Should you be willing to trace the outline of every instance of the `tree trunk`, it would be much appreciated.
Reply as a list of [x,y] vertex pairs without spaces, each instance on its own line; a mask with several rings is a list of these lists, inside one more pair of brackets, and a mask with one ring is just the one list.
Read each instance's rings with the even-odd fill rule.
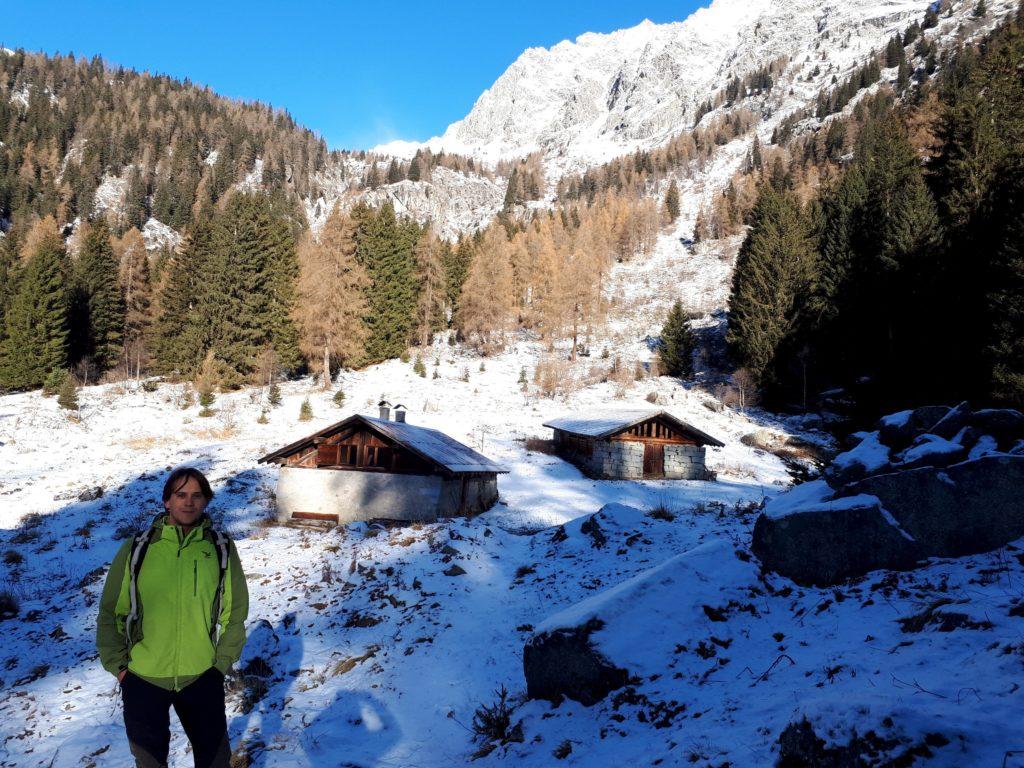
[[323,361],[323,389],[326,391],[330,386],[330,382],[331,378],[330,373],[330,350],[329,345],[325,343]]

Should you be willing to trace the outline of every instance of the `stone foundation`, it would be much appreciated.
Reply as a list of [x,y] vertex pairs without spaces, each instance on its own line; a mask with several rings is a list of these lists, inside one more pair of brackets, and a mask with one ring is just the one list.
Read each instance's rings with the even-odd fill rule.
[[287,522],[296,513],[337,516],[338,524],[376,519],[430,522],[445,517],[479,513],[489,508],[498,500],[497,478],[487,476],[446,478],[434,475],[420,475],[305,468],[283,466],[280,470],[277,488],[277,517],[280,522]]

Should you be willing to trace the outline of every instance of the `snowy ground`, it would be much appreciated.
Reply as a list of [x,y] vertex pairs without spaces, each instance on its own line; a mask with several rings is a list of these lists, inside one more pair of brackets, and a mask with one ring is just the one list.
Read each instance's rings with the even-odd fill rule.
[[[788,484],[787,470],[776,457],[738,442],[755,429],[785,430],[763,414],[716,413],[704,406],[707,396],[665,379],[638,382],[618,401],[612,383],[596,384],[558,401],[522,394],[516,382],[522,366],[532,370],[537,351],[525,342],[516,351],[483,360],[440,346],[439,379],[412,374],[412,365],[395,361],[343,377],[348,404],[340,410],[308,382],[286,383],[284,403],[260,426],[258,392],[218,396],[219,415],[205,419],[177,407],[178,387],[167,384],[150,393],[117,394],[112,386],[82,390],[82,420],[76,423],[38,393],[0,397],[0,523],[6,585],[20,600],[19,614],[2,622],[5,644],[0,654],[0,766],[130,766],[114,680],[98,666],[93,644],[96,605],[105,568],[122,537],[156,511],[166,468],[185,463],[201,467],[215,481],[215,513],[237,540],[251,589],[250,640],[242,665],[258,656],[270,663],[265,695],[249,710],[253,686],[237,682],[229,707],[231,737],[261,766],[449,766],[465,763],[483,744],[470,732],[474,711],[504,685],[517,698],[526,692],[520,653],[534,626],[561,610],[713,538],[745,554],[756,504]],[[936,765],[998,765],[1019,734],[1022,619],[1007,614],[1024,589],[1024,554],[1012,551],[935,564],[911,575],[873,574],[858,584],[834,590],[794,589],[780,578],[760,579],[752,565],[723,560],[723,591],[747,579],[752,609],[733,607],[725,624],[700,621],[651,627],[652,636],[674,639],[683,650],[656,673],[646,668],[626,697],[612,697],[592,707],[516,701],[525,741],[497,747],[478,764],[562,765],[675,764],[771,766],[777,733],[802,714],[841,741],[852,727],[916,740],[940,732],[951,744],[934,750]],[[500,481],[501,502],[480,517],[384,530],[360,524],[325,532],[262,525],[270,511],[275,469],[255,464],[262,453],[357,411],[372,414],[381,395],[408,405],[410,422],[439,427],[512,468]],[[718,482],[592,482],[554,456],[526,451],[522,438],[547,435],[540,423],[568,410],[602,404],[640,406],[653,390],[673,413],[726,442],[708,456]],[[903,633],[898,622],[942,598],[968,601],[954,608],[987,627]],[[672,521],[626,511],[602,520],[608,542],[597,548],[579,522],[611,501],[648,511],[661,505],[674,513]],[[183,736],[172,741],[172,765],[192,764]],[[315,421],[298,423],[299,403],[309,395]],[[106,492],[97,501],[77,501],[80,491],[99,484]],[[456,564],[465,575],[445,575]]]

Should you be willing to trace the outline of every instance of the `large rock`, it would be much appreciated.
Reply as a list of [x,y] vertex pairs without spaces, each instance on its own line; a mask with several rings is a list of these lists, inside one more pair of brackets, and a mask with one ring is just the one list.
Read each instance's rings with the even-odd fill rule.
[[890,465],[890,455],[889,448],[879,440],[879,431],[868,433],[856,433],[860,440],[853,448],[836,456],[832,463],[824,470],[823,475],[832,487],[839,488],[851,482],[887,469]]
[[983,409],[975,412],[970,418],[969,423],[979,434],[992,436],[1002,450],[1009,451],[1017,441],[1024,438],[1024,414],[1012,409]]
[[817,480],[802,485],[770,502],[754,525],[752,550],[765,567],[790,578],[801,585],[826,586],[881,568],[903,569],[913,566],[920,554],[917,545],[883,508],[878,498],[865,494],[837,499],[823,480]]
[[957,556],[990,550],[1004,545],[1024,535],[1024,456],[995,454],[943,468],[927,467],[866,478],[850,485],[843,493],[857,497],[867,494],[877,497],[882,505],[915,540],[923,553],[929,556]]
[[964,400],[925,431],[951,441],[969,422],[972,413],[968,402]]
[[[967,448],[958,441],[946,439],[931,433],[921,434],[905,451],[898,455],[897,469],[912,469],[923,466],[944,467],[962,460],[967,456]],[[970,428],[966,428],[960,432],[964,433]]]
[[591,635],[603,627],[604,623],[596,617],[577,627],[558,629],[543,633],[532,639],[524,648],[523,661],[528,697],[532,699],[545,699],[557,704],[564,695],[588,706],[601,700],[608,693],[625,685],[629,677],[628,672],[615,666],[590,642]]
[[932,426],[949,413],[951,409],[947,406],[923,406],[915,409],[897,412],[883,417],[879,422],[879,435],[882,443],[894,449],[899,450],[909,445],[919,435],[930,430]]
[[[711,541],[679,555],[557,613],[538,625],[522,656],[529,697],[557,702],[564,696],[588,706],[597,702],[610,692],[627,684],[631,678],[662,674],[669,663],[678,661],[679,644],[695,644],[713,634],[727,646],[732,636],[731,624],[720,619],[729,606],[751,601],[748,593],[758,581],[756,568],[749,557],[744,562],[726,541]],[[696,654],[694,660],[704,663]]]

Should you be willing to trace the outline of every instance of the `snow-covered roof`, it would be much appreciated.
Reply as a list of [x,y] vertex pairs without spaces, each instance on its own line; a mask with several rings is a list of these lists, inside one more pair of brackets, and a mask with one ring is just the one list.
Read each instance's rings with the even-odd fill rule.
[[259,463],[273,462],[315,444],[317,438],[323,438],[339,432],[355,422],[361,422],[428,461],[456,474],[480,472],[491,473],[508,473],[507,469],[446,434],[437,430],[415,425],[360,415],[355,415],[260,458]]
[[676,429],[695,438],[701,443],[721,447],[725,444],[691,425],[676,418],[666,411],[657,409],[602,409],[578,412],[545,422],[543,426],[580,436],[598,439],[607,438],[653,418],[660,417],[668,422]]

